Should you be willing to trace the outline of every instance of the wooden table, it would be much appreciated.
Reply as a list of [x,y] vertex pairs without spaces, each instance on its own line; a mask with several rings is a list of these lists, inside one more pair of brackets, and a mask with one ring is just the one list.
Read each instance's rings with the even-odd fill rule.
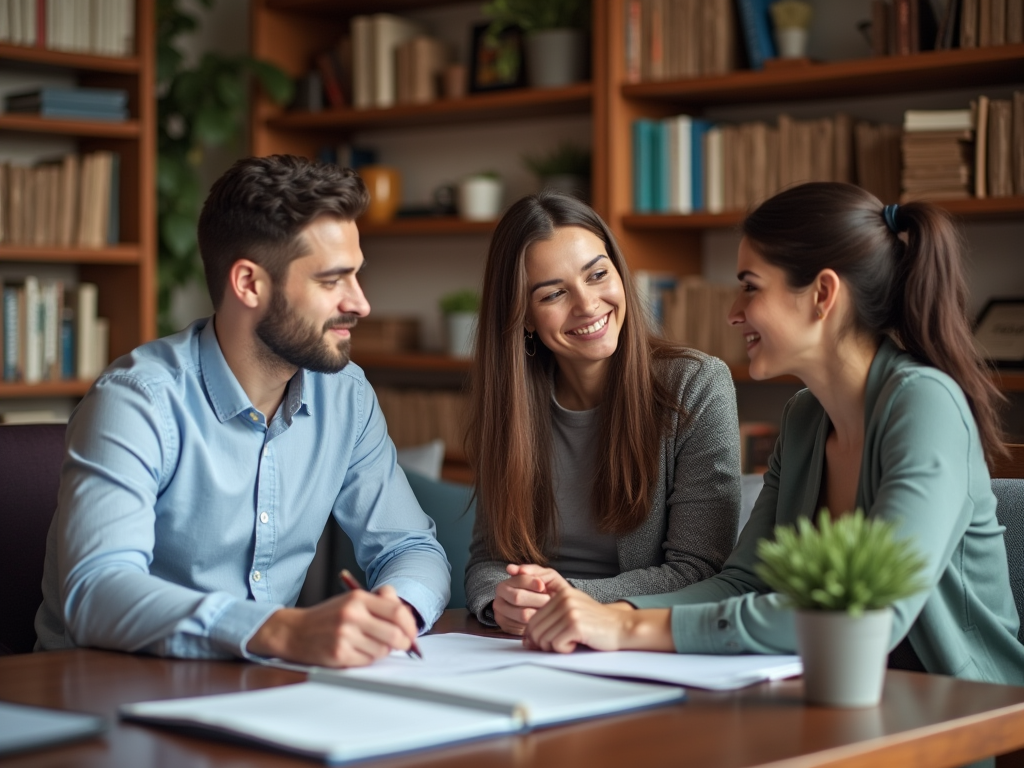
[[[928,767],[956,766],[1024,747],[1024,688],[968,682],[946,677],[890,671],[880,707],[848,710],[804,706],[800,679],[768,683],[725,694],[693,690],[685,703],[388,759],[367,762],[368,766],[508,767],[549,766],[560,768],[619,766],[721,768],[770,765],[774,768],[808,768],[815,766]],[[97,713],[109,718],[112,726],[105,737],[1,760],[4,766],[126,766],[206,767],[211,766],[308,766],[316,763],[291,756],[116,720],[117,706],[128,702],[229,692],[300,682],[303,675],[241,662],[167,660],[96,650],[77,650],[0,658],[0,700]],[[461,611],[447,611],[436,630],[494,634]]]

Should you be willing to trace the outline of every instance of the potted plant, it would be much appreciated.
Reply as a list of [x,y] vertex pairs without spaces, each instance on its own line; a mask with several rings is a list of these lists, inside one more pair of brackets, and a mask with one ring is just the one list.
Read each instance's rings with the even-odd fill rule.
[[492,20],[490,32],[495,34],[508,27],[519,27],[525,33],[527,80],[532,87],[555,87],[567,85],[584,79],[586,46],[585,31],[589,23],[590,2],[586,0],[491,0],[485,6],[485,12]]
[[490,171],[484,171],[463,178],[458,187],[458,208],[459,214],[462,218],[473,221],[490,221],[498,218],[502,208],[503,194],[503,186],[500,175],[496,172]]
[[480,302],[480,298],[477,292],[471,289],[464,289],[447,294],[440,299],[440,307],[447,323],[449,353],[454,357],[472,358],[475,341],[475,335]]
[[526,166],[539,179],[543,189],[551,189],[577,196],[586,202],[589,197],[589,185],[591,166],[591,151],[571,141],[566,141],[547,153],[523,156],[523,161]]
[[797,641],[804,668],[805,696],[809,702],[833,706],[860,707],[877,705],[881,697],[892,625],[892,603],[926,588],[919,578],[925,563],[908,541],[895,538],[893,522],[866,518],[861,510],[833,521],[826,508],[819,514],[817,527],[807,518],[800,519],[795,527],[781,526],[775,529],[775,540],[762,540],[757,547],[761,562],[754,569],[769,587],[785,596],[795,606]]

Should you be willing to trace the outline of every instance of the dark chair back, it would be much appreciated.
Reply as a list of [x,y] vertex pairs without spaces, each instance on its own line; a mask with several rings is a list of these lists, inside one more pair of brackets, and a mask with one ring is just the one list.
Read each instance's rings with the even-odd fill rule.
[[1008,444],[1009,458],[997,462],[992,471],[992,489],[997,499],[996,515],[999,521],[1006,529],[1004,534],[1009,568],[1010,582],[1019,617],[1023,622],[1018,634],[1018,639],[1024,642],[1024,445],[1016,444]]
[[41,587],[47,534],[57,503],[60,469],[64,457],[66,425],[62,424],[0,425],[0,523],[4,527],[0,539],[0,654],[31,652],[35,643],[34,617],[42,601]]

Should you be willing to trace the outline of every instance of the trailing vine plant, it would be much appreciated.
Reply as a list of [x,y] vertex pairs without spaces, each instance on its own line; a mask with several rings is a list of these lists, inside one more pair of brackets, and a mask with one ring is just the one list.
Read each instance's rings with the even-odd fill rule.
[[[199,172],[204,149],[235,144],[240,150],[247,105],[246,95],[252,77],[274,102],[282,104],[292,99],[293,83],[283,71],[271,64],[246,55],[228,56],[212,52],[205,52],[196,66],[186,66],[184,56],[178,46],[180,38],[193,32],[200,26],[197,17],[183,9],[181,0],[157,0],[157,87],[158,107],[157,132],[158,286],[158,325],[161,336],[174,331],[170,318],[171,297],[176,288],[204,278],[196,240],[196,226],[203,197]],[[211,8],[216,0],[197,0],[204,8]]]

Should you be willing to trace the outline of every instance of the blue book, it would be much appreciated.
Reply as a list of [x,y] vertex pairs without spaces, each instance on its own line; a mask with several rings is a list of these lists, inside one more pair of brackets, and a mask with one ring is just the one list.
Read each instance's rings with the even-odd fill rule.
[[5,104],[8,111],[36,111],[49,107],[76,108],[90,110],[108,110],[117,111],[126,109],[128,101],[128,92],[123,89],[89,88],[80,87],[70,88],[47,87],[25,92],[10,94],[5,97]]
[[651,131],[652,121],[644,119],[638,119],[633,122],[633,185],[634,213],[650,213],[653,209],[653,191],[651,175],[653,146]]
[[750,67],[753,71],[763,69],[765,60],[777,57],[770,22],[770,17],[768,7],[772,0],[738,0],[737,5]]
[[65,307],[62,312],[60,331],[61,365],[60,377],[64,380],[73,380],[76,376],[75,348],[74,321],[74,313],[71,308]]
[[704,135],[714,126],[710,120],[694,118],[691,127],[691,167],[692,189],[692,208],[694,212],[705,210],[704,189],[705,164],[704,149]]
[[5,286],[3,292],[4,332],[3,347],[3,380],[10,382],[16,381],[20,378],[19,373],[19,310],[18,289],[12,286]]
[[24,114],[28,113],[37,114],[43,117],[54,118],[92,120],[112,122],[121,122],[128,119],[128,110],[92,110],[75,107],[47,106],[37,110],[8,110],[9,112]]
[[669,137],[668,126],[664,120],[652,121],[650,129],[652,148],[650,159],[651,164],[650,175],[652,187],[652,208],[653,212],[666,213],[669,209],[670,194],[669,149],[668,145]]

